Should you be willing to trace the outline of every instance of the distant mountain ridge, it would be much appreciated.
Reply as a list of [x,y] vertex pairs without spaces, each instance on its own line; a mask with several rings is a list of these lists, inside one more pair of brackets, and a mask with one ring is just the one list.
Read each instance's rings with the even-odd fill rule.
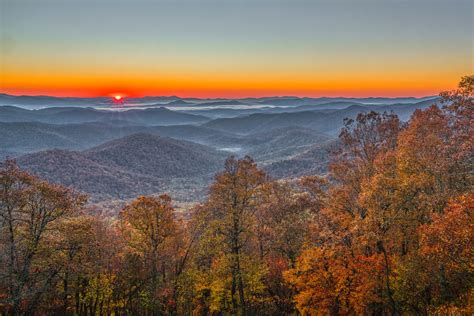
[[43,105],[55,106],[66,105],[82,105],[103,104],[112,103],[110,98],[102,97],[89,98],[73,97],[59,97],[40,95],[35,96],[23,95],[16,96],[3,93],[0,93],[0,105],[34,105],[38,106]]
[[[436,96],[429,96],[420,98],[408,97],[389,98],[383,97],[354,98],[346,97],[300,97],[290,96],[276,97],[276,96],[252,98],[200,98],[169,96],[146,96],[142,97],[126,97],[124,102],[140,104],[166,103],[175,102],[176,105],[181,104],[192,103],[204,105],[214,105],[261,104],[269,104],[277,106],[291,106],[312,105],[324,103],[335,102],[378,103],[376,104],[405,103],[414,103],[434,98]],[[79,106],[111,106],[115,104],[111,97],[88,97],[84,98],[78,97],[33,96],[25,95],[11,95],[0,92],[0,105],[27,106],[66,106],[70,105]]]
[[35,110],[30,110],[12,106],[0,106],[0,122],[20,122],[33,121],[46,123],[63,124],[83,123],[88,122],[121,120],[132,122],[136,124],[153,125],[172,125],[181,124],[200,123],[210,120],[206,116],[185,113],[170,110],[164,107],[141,109],[132,109],[124,111],[113,111],[99,110],[88,107],[58,107],[46,108]]
[[[83,150],[110,140],[141,132],[175,138],[199,143],[218,148],[247,148],[251,154],[259,155],[267,144],[258,141],[263,133],[268,133],[276,129],[294,128],[309,129],[315,132],[336,136],[345,118],[353,118],[359,113],[373,110],[381,112],[386,111],[393,111],[406,121],[415,109],[427,107],[432,104],[432,99],[412,104],[368,105],[353,104],[342,109],[316,109],[318,105],[289,108],[278,108],[279,112],[254,111],[250,109],[241,116],[227,118],[209,119],[205,116],[185,113],[181,111],[172,111],[162,107],[113,112],[88,108],[66,107],[55,107],[38,110],[31,110],[10,106],[0,106],[0,149],[0,158],[5,156],[55,148],[64,149]],[[263,146],[261,150],[249,147],[258,146]],[[309,106],[309,111],[301,111]],[[292,146],[291,142],[287,142],[288,146]],[[352,104],[343,102],[343,105]]]
[[290,111],[278,113],[266,113],[262,112],[230,118],[221,118],[212,120],[203,124],[203,126],[244,135],[272,129],[292,126],[296,126],[313,129],[319,132],[336,135],[341,127],[345,118],[354,118],[358,113],[371,111],[382,112],[393,112],[400,116],[401,120],[407,120],[416,109],[423,109],[437,102],[430,99],[412,104],[366,105],[355,104],[342,109],[305,111]]

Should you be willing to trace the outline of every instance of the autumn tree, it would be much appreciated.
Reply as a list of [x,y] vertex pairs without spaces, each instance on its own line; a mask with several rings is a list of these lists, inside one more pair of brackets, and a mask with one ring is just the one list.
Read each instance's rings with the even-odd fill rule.
[[62,242],[64,235],[59,234],[59,228],[65,220],[77,213],[85,202],[85,197],[74,192],[64,187],[45,182],[20,170],[14,162],[7,160],[0,169],[0,207],[1,261],[0,268],[2,284],[6,284],[7,297],[5,301],[11,305],[11,313],[15,315],[21,313],[33,313],[38,307],[44,294],[53,288],[64,266],[57,265],[58,248]]
[[266,311],[274,315],[292,313],[295,309],[293,300],[294,293],[290,285],[284,278],[285,271],[295,266],[296,260],[301,253],[304,245],[309,239],[311,225],[318,212],[318,202],[322,192],[317,190],[324,185],[324,180],[314,177],[306,177],[299,181],[269,181],[261,185],[258,191],[255,234],[258,242],[258,255],[267,268],[268,273],[264,280],[265,286],[272,303],[266,305]]
[[346,119],[339,137],[340,142],[338,147],[332,154],[330,166],[330,175],[337,184],[332,189],[333,203],[332,207],[348,213],[355,217],[359,217],[364,218],[367,210],[358,203],[358,198],[363,182],[371,178],[375,171],[374,163],[380,154],[392,150],[396,147],[398,134],[401,131],[402,125],[398,117],[392,113],[386,113],[380,114],[372,111],[368,113],[362,113],[358,114],[356,119]]
[[211,185],[209,198],[203,207],[204,216],[208,222],[207,230],[203,236],[202,248],[211,243],[214,248],[211,252],[212,256],[203,254],[202,258],[196,260],[208,260],[208,271],[201,269],[204,274],[203,278],[207,278],[208,287],[211,292],[212,308],[223,311],[227,310],[233,314],[245,315],[252,304],[253,291],[257,291],[261,283],[262,268],[257,257],[254,256],[255,242],[254,234],[256,206],[255,202],[258,187],[265,181],[265,174],[257,168],[253,160],[248,157],[238,160],[232,157],[226,160],[224,170],[216,175],[215,182]]
[[365,188],[377,172],[377,165],[380,158],[389,155],[396,148],[398,136],[403,126],[395,114],[360,113],[355,120],[346,120],[339,137],[339,147],[333,153],[330,168],[330,178],[333,183],[324,195],[325,199],[318,201],[319,209],[315,222],[312,228],[314,246],[303,252],[294,268],[287,273],[287,278],[295,287],[298,292],[294,297],[299,310],[309,314],[319,312],[332,314],[349,313],[382,312],[384,308],[395,311],[389,277],[390,273],[390,261],[387,254],[386,247],[381,238],[375,238],[374,231],[367,230],[367,223],[373,220],[371,210],[359,199]]
[[[119,279],[123,264],[122,256],[125,251],[125,245],[119,233],[115,219],[101,216],[97,214],[97,210],[91,209],[89,215],[85,215],[77,222],[73,222],[70,232],[75,233],[68,242],[74,245],[78,240],[83,243],[80,249],[70,264],[70,292],[73,298],[73,303],[71,307],[73,314],[83,315],[92,314],[109,314],[123,310],[123,303],[134,284],[127,284],[127,287],[123,288]],[[68,254],[68,248],[65,253]]]
[[449,306],[461,308],[458,312],[470,313],[474,312],[474,294],[472,290],[474,285],[474,197],[472,193],[458,197],[450,202],[442,214],[434,214],[431,223],[419,227],[421,242],[420,253],[427,265],[425,267],[428,273],[439,278],[433,285],[433,295],[432,299],[436,309]]
[[93,237],[92,218],[87,216],[77,216],[66,219],[58,229],[64,237],[61,241],[58,248],[59,255],[57,264],[64,267],[59,275],[58,294],[62,299],[62,306],[58,309],[64,314],[72,314],[71,311],[75,305],[73,299],[78,291],[80,291],[77,287],[77,280],[86,270],[90,262],[89,258],[89,252],[94,248]]
[[157,198],[150,196],[142,196],[133,201],[124,208],[120,215],[122,223],[123,231],[126,237],[132,254],[136,254],[140,260],[142,267],[146,272],[145,278],[142,285],[143,289],[142,294],[146,296],[144,303],[152,313],[158,313],[166,302],[163,299],[163,294],[159,289],[160,277],[163,282],[166,280],[167,263],[165,259],[167,243],[173,238],[176,230],[176,223],[170,197],[166,195],[162,195]]
[[465,163],[472,166],[473,162],[472,152],[474,151],[474,135],[472,130],[474,123],[474,76],[466,76],[461,79],[457,89],[450,91],[445,91],[440,94],[444,110],[447,115],[454,134],[451,140],[451,146],[457,151],[457,155],[454,158],[458,160],[464,160]]

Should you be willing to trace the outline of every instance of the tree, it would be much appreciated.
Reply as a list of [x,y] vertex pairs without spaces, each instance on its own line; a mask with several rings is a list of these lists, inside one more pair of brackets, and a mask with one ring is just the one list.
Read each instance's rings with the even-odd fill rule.
[[139,256],[141,263],[147,274],[144,283],[147,287],[144,294],[148,295],[147,299],[150,310],[155,313],[161,308],[163,308],[163,301],[159,299],[159,277],[161,271],[161,276],[165,281],[166,275],[167,263],[163,259],[165,258],[167,242],[172,239],[176,231],[176,222],[174,216],[174,210],[171,204],[171,199],[166,195],[162,195],[157,198],[149,196],[142,196],[133,201],[123,209],[120,215],[122,223],[123,231],[128,241],[131,252]]
[[93,218],[89,216],[76,216],[65,219],[62,224],[58,227],[58,232],[64,237],[58,245],[58,260],[57,264],[63,267],[59,276],[62,287],[62,293],[58,293],[62,298],[62,305],[59,311],[64,314],[72,314],[71,311],[71,303],[72,299],[79,290],[76,281],[82,274],[86,273],[90,263],[90,253],[94,248],[94,243]]
[[[203,236],[203,241],[208,240],[202,246],[211,243],[214,248],[214,256],[208,258],[209,262],[208,267],[211,271],[210,278],[208,282],[211,292],[220,288],[219,293],[213,296],[214,304],[217,309],[224,309],[227,293],[229,285],[230,311],[234,314],[245,315],[251,303],[252,287],[259,288],[260,280],[259,272],[260,266],[257,258],[253,257],[252,246],[255,250],[254,237],[255,218],[256,208],[255,202],[258,187],[265,181],[265,175],[248,156],[238,161],[232,157],[226,160],[224,170],[216,175],[215,180],[211,187],[209,199],[202,208],[208,220],[207,232]],[[216,275],[218,280],[211,276]]]
[[458,159],[464,156],[468,161],[472,163],[472,156],[468,153],[473,151],[474,141],[473,127],[474,123],[474,76],[466,76],[461,79],[457,90],[441,92],[440,96],[442,97],[441,101],[444,106],[443,108],[449,117],[450,119],[450,124],[455,134],[451,144],[456,147],[458,147],[458,151],[462,154]]
[[309,239],[311,226],[317,211],[317,202],[320,197],[317,189],[324,181],[315,177],[307,177],[295,183],[287,181],[270,181],[261,185],[258,191],[255,234],[258,241],[258,255],[267,267],[268,273],[264,281],[268,293],[273,302],[266,307],[267,313],[278,314],[289,314],[295,311],[293,300],[294,292],[284,278],[284,272],[290,268],[294,268],[297,258],[301,253],[304,245]]
[[363,181],[371,178],[375,171],[374,163],[380,154],[394,149],[397,144],[397,137],[403,127],[398,117],[394,113],[389,114],[385,113],[381,114],[372,111],[368,113],[359,113],[356,120],[348,119],[344,120],[344,126],[339,136],[340,141],[339,146],[332,154],[330,165],[330,176],[336,181],[337,185],[333,186],[330,195],[333,195],[333,207],[349,213],[353,216],[364,218],[366,214],[366,210],[358,203],[358,198]]
[[474,312],[474,299],[472,290],[474,282],[474,196],[471,192],[451,201],[441,214],[434,214],[431,223],[420,226],[421,244],[420,251],[427,264],[424,268],[438,278],[434,285],[432,301],[436,305],[458,307],[458,312],[470,313]]
[[12,306],[11,312],[15,315],[21,312],[33,313],[38,306],[44,293],[53,287],[63,267],[56,264],[57,248],[64,236],[57,233],[62,221],[75,214],[85,203],[85,196],[78,194],[67,188],[42,181],[19,169],[14,161],[7,160],[0,170],[0,216],[1,224],[0,228],[1,238],[1,266],[7,269],[1,269],[2,284],[7,284],[7,300]]
[[[96,209],[89,210],[90,215],[84,215],[72,223],[70,227],[66,226],[70,233],[75,234],[66,241],[70,245],[76,245],[79,240],[82,244],[71,262],[65,262],[66,267],[70,266],[69,270],[71,279],[70,290],[74,298],[74,305],[73,314],[83,315],[90,314],[109,314],[120,310],[124,306],[123,302],[129,292],[129,288],[121,288],[120,273],[124,264],[122,258],[125,246],[117,229],[116,220],[98,215]],[[65,254],[70,253],[66,247]],[[134,287],[130,283],[126,286]]]
[[439,95],[442,97],[443,109],[449,120],[449,125],[452,132],[452,136],[449,141],[449,156],[457,163],[457,168],[455,171],[458,176],[458,180],[462,180],[457,183],[458,189],[464,191],[472,187],[474,183],[474,177],[472,169],[474,165],[474,155],[471,153],[474,152],[474,76],[464,76],[460,82],[457,90],[443,92]]

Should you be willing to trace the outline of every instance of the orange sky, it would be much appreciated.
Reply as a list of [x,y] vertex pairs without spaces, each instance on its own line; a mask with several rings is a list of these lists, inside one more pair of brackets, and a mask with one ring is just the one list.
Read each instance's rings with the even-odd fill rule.
[[355,97],[378,96],[428,96],[454,88],[461,77],[473,73],[473,5],[471,1],[460,1],[454,6],[442,1],[427,6],[425,1],[362,1],[356,5],[351,1],[330,2],[282,1],[271,5],[266,1],[256,1],[251,4],[229,1],[212,1],[176,3],[172,2],[122,1],[113,5],[108,1],[70,2],[51,0],[41,3],[30,0],[3,0],[0,5],[0,92],[20,95],[91,96],[109,96],[117,93],[129,96],[174,95],[185,97],[253,97],[283,95],[308,96],[351,96]]
[[74,76],[66,74],[52,75],[31,72],[10,74],[3,77],[2,92],[12,94],[70,96],[106,96],[117,94],[136,97],[150,95],[176,95],[184,97],[231,97],[229,98],[287,95],[316,97],[323,96],[351,96],[355,97],[382,96],[392,97],[401,96],[419,96],[436,95],[441,91],[455,88],[461,76],[469,74],[461,71],[446,74],[410,75],[401,74],[397,77],[382,78],[377,74],[348,78],[327,74],[320,76],[303,75],[295,76],[283,74],[276,76],[268,76],[256,74],[244,75],[240,78],[234,73],[226,78],[226,74],[203,76],[199,74],[189,74],[188,77],[178,78],[163,77],[144,74],[142,76],[134,74],[122,77],[85,75],[81,76]]

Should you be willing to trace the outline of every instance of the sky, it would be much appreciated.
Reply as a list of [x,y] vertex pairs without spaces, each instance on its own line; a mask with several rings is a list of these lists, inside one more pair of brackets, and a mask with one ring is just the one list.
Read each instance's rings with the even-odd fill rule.
[[323,96],[363,97],[368,96],[416,96],[437,95],[440,91],[455,88],[461,76],[473,74],[474,0],[377,0],[288,1],[270,0],[251,1],[229,0],[161,1],[123,0],[0,0],[0,92],[19,95],[100,96],[119,94],[126,96],[171,95],[186,97],[248,97],[286,95],[318,97]]

